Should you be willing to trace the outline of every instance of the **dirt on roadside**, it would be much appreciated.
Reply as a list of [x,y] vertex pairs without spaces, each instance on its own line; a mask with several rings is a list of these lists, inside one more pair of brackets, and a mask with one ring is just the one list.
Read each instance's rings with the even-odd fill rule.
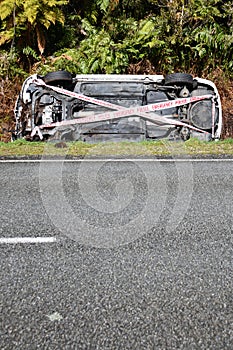
[[215,82],[220,94],[221,98],[223,113],[223,128],[222,137],[223,139],[228,138],[233,138],[233,80],[221,84],[221,82]]
[[11,130],[14,130],[15,125],[14,120],[14,109],[16,100],[21,87],[22,82],[19,80],[11,81],[2,79],[1,81],[0,79],[0,141],[3,142],[9,142],[11,139]]

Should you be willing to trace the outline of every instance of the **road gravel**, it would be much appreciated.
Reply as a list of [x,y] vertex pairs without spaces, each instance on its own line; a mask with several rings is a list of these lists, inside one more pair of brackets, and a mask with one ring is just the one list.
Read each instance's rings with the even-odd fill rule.
[[[140,349],[232,349],[233,340],[232,287],[232,235],[233,161],[220,162],[168,162],[127,162],[81,163],[77,162],[63,163],[62,168],[56,163],[0,163],[0,215],[1,219],[0,237],[56,237],[58,242],[35,244],[0,244],[1,264],[0,307],[0,348],[5,350],[48,349]],[[130,220],[137,219],[143,221],[148,218],[149,223],[140,233],[136,226],[129,226]],[[81,182],[77,175],[81,171],[91,181]],[[87,229],[80,232],[81,222],[85,222]],[[65,216],[59,220],[61,206]],[[69,218],[67,207],[76,219]],[[64,207],[61,201],[64,196],[67,202]],[[116,230],[116,234],[108,237],[110,231]],[[49,210],[50,202],[56,207]],[[56,188],[59,181],[63,188]]]

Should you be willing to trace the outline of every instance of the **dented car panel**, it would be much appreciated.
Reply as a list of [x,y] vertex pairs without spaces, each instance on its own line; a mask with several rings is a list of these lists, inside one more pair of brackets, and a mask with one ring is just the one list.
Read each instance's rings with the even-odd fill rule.
[[203,140],[215,140],[220,138],[222,129],[222,112],[220,96],[214,83],[206,79],[194,78],[189,74],[183,73],[176,73],[165,76],[157,75],[82,75],[73,76],[67,71],[57,71],[41,76],[35,74],[27,78],[23,84],[15,106],[16,130],[13,137],[34,140],[79,140],[89,142],[116,141],[127,140],[133,141],[150,140],[165,138],[171,140],[181,139],[186,140],[193,136]]

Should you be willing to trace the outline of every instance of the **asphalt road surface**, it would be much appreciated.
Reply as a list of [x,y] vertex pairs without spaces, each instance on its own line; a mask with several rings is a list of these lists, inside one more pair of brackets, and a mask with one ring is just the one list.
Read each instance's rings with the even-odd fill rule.
[[161,161],[126,160],[122,162],[110,161],[83,162],[10,162],[0,163],[0,215],[1,219],[0,234],[1,274],[0,297],[0,349],[18,350],[35,349],[120,349],[233,349],[232,278],[232,236],[233,160]]

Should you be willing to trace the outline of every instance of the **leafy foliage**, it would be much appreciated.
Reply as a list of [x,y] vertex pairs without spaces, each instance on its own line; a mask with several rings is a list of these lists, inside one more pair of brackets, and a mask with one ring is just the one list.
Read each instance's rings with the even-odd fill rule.
[[[154,66],[155,72],[166,73],[176,71],[188,71],[194,74],[208,75],[214,69],[219,68],[232,77],[233,57],[233,11],[232,0],[137,0],[133,1],[123,0],[84,0],[80,2],[73,0],[43,0],[39,2],[35,0],[1,0],[0,5],[0,46],[7,51],[15,49],[20,58],[21,67],[30,71],[33,69],[42,72],[53,69],[66,69],[76,73],[119,73],[126,72],[129,66],[146,60]],[[46,55],[40,58],[39,53]]]
[[65,68],[74,73],[118,73],[126,71],[127,68],[130,62],[140,60],[146,56],[149,49],[156,46],[159,48],[164,45],[164,42],[157,39],[155,35],[156,31],[156,22],[152,19],[147,19],[136,22],[133,18],[128,18],[123,25],[121,21],[117,21],[112,29],[112,32],[122,32],[126,35],[120,40],[104,28],[98,29],[90,24],[87,20],[83,20],[82,25],[82,29],[85,34],[86,38],[81,41],[78,49],[70,49],[57,52],[57,57],[50,60],[55,70]]
[[15,76],[24,76],[25,78],[26,74],[25,71],[19,67],[18,62],[18,56],[15,50],[11,50],[10,53],[4,50],[3,50],[1,51],[0,52],[0,80],[4,79],[8,80],[9,79],[13,80]]
[[42,1],[34,0],[4,0],[0,2],[0,16],[2,23],[1,29],[0,46],[8,42],[24,38],[28,45],[33,45],[34,31],[36,32],[37,42],[39,50],[41,54],[44,52],[45,44],[45,39],[43,31],[49,28],[50,25],[56,23],[56,21],[64,23],[64,16],[59,6],[67,4],[67,0],[40,0]]

